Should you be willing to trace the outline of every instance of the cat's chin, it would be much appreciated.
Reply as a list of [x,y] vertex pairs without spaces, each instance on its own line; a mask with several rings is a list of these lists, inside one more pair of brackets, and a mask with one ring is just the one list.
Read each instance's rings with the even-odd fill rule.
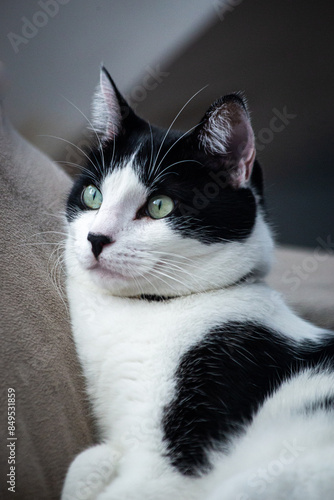
[[[98,265],[88,269],[88,271],[90,278],[97,287],[104,290],[117,295],[125,295],[129,293],[133,287],[133,278],[129,276],[124,275],[116,271],[107,269]],[[134,290],[132,293],[136,293]]]
[[108,269],[98,265],[96,265],[86,270],[92,283],[93,283],[95,287],[103,292],[116,296],[125,297],[131,297],[140,295],[141,292],[133,276],[124,275],[116,271]]
[[132,278],[125,276],[122,274],[113,270],[110,270],[105,268],[101,266],[94,266],[89,269],[89,272],[95,281],[108,282],[118,281],[122,282],[123,281],[127,281],[129,282]]

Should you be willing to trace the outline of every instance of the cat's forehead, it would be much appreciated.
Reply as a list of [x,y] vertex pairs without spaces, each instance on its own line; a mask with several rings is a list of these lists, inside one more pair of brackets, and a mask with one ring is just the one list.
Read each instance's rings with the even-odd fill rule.
[[136,150],[134,156],[138,166],[143,165],[154,167],[157,171],[159,166],[175,160],[176,157],[179,157],[182,152],[185,152],[185,141],[179,141],[182,139],[181,134],[175,131],[166,131],[162,129],[158,129],[152,130],[151,128],[150,132],[140,136],[135,146]]
[[[102,179],[107,178],[114,179],[107,182],[115,184],[117,183],[125,185],[123,180],[127,177],[120,172],[125,169],[130,174],[130,167],[138,179],[149,188],[156,183],[157,178],[162,171],[166,172],[170,166],[176,167],[180,160],[191,159],[192,154],[186,146],[180,133],[173,131],[167,132],[161,129],[151,129],[128,138],[126,142],[121,140],[115,143],[111,143],[104,148],[100,171],[102,175]],[[93,164],[99,156],[99,152],[93,154]],[[92,163],[90,169],[95,167]]]
[[140,170],[138,167],[137,152],[130,157],[124,158],[117,168],[112,169],[105,175],[101,184],[101,188],[103,195],[109,199],[113,205],[118,205],[126,200],[130,202],[134,200],[138,201],[142,200],[144,202],[147,196],[147,189],[141,180],[140,175]]

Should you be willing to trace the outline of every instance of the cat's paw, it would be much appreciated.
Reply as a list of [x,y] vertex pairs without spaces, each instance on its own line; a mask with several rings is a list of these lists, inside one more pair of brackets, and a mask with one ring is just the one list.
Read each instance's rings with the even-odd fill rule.
[[97,445],[86,450],[77,456],[72,463],[67,473],[62,493],[61,500],[95,500],[98,496],[110,482],[114,476],[116,467],[120,456],[113,449],[109,444],[105,444]]

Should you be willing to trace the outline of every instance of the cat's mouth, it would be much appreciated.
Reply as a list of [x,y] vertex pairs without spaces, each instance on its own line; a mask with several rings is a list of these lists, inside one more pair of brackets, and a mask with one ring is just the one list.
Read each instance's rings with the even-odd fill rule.
[[125,273],[124,274],[118,271],[116,271],[112,269],[107,268],[99,263],[99,261],[92,266],[87,270],[92,273],[92,275],[99,279],[106,280],[129,280],[133,279],[131,276]]
[[157,272],[158,280],[162,273],[164,280],[167,276],[162,270],[166,265],[162,262],[158,261],[150,264],[136,261],[135,262],[124,260],[122,259],[119,263],[116,258],[112,263],[106,260],[101,259],[86,267],[86,268],[94,282],[103,288],[110,289],[114,289],[119,287],[128,289],[129,287],[137,290],[138,286],[141,291],[144,285],[145,290],[147,285],[153,282]]

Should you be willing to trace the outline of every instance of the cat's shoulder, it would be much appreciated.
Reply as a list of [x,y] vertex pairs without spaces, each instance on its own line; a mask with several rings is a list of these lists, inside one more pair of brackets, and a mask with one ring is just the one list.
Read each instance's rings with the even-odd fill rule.
[[268,286],[265,282],[257,281],[250,283],[244,283],[226,288],[181,297],[171,298],[164,300],[157,300],[153,298],[135,299],[122,299],[114,297],[111,300],[120,317],[127,321],[142,319],[151,323],[157,322],[163,325],[175,325],[182,329],[189,329],[191,324],[195,328],[200,326],[203,334],[215,328],[225,329],[231,324],[238,324],[243,331],[265,330],[277,336],[298,341],[305,339],[315,340],[323,335],[324,330],[299,317],[286,303],[281,294]]

